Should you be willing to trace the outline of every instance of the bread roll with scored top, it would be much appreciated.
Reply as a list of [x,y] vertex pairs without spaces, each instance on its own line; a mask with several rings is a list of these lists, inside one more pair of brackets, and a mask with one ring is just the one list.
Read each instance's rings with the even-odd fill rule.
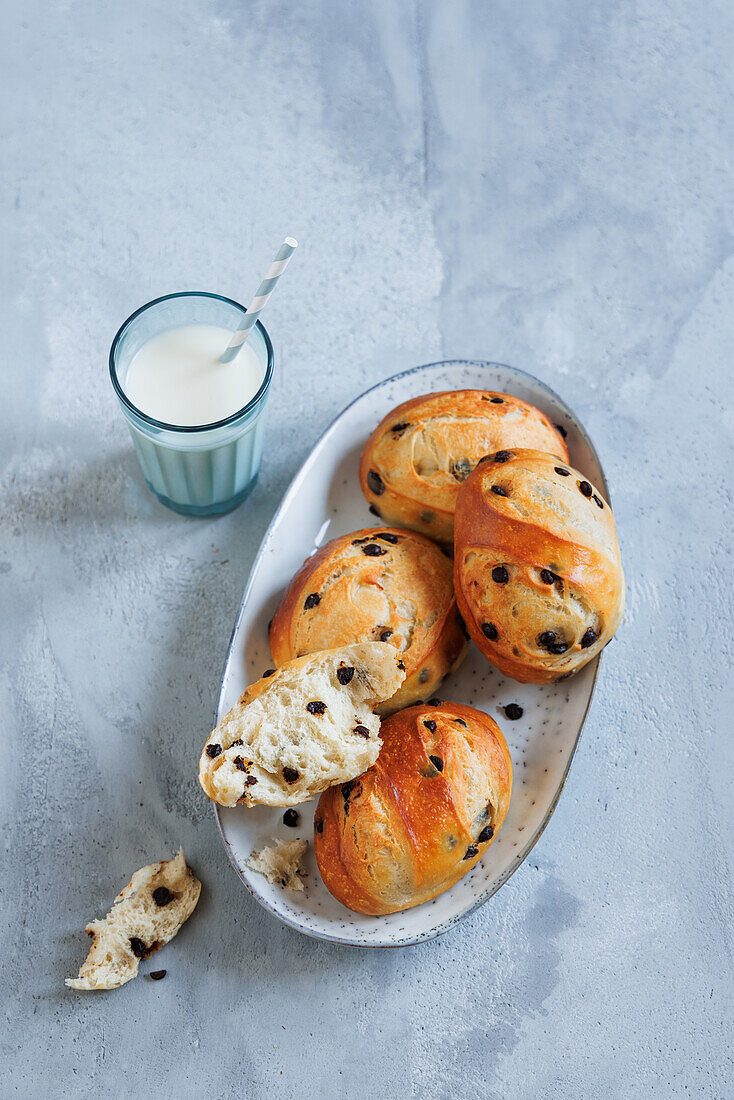
[[512,783],[512,764],[505,740],[495,721],[482,712],[462,704],[440,703],[411,707],[386,718],[381,729],[383,748],[375,765],[357,779],[327,791],[318,802],[314,823],[314,844],[319,870],[328,889],[345,907],[371,916],[412,908],[442,893],[467,873],[484,854],[501,827],[508,810]]
[[623,614],[625,589],[613,514],[600,492],[581,473],[549,454],[533,450],[512,449],[499,452],[480,463],[461,488],[456,506],[454,576],[458,604],[470,634],[482,653],[505,674],[521,682],[548,683],[574,674],[596,656],[614,635]]
[[467,650],[467,636],[455,604],[451,560],[428,538],[403,529],[375,528],[357,531],[330,541],[305,562],[288,587],[277,608],[270,627],[270,645],[274,663],[279,666],[305,653],[368,640],[382,640],[396,650],[405,668],[405,680],[393,698],[377,707],[378,713],[386,714],[434,693],[444,676],[459,665]]
[[374,762],[380,749],[380,721],[373,708],[396,692],[405,677],[395,648],[381,642],[367,642],[308,655],[288,663],[251,685],[210,735],[200,757],[199,780],[207,795],[222,806],[266,804],[273,806],[292,806],[303,802],[336,783],[355,777]]
[[454,509],[459,488],[483,456],[501,449],[515,447],[535,448],[552,453],[564,461],[568,461],[568,452],[563,437],[545,414],[535,407],[509,394],[478,390],[457,390],[425,395],[400,404],[378,426],[367,441],[360,463],[360,480],[364,496],[382,520],[417,530],[446,544],[452,541]]

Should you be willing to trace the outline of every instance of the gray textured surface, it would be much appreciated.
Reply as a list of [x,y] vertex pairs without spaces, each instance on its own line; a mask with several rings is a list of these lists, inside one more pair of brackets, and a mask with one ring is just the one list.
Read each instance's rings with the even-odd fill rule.
[[[232,0],[59,5],[13,0],[2,14],[2,535],[3,877],[3,1094],[20,1096],[537,1097],[725,1096],[731,1067],[731,888],[732,658],[731,379],[734,332],[733,14],[730,2],[540,2],[238,4]],[[626,623],[608,652],[592,712],[561,805],[530,860],[491,902],[447,938],[414,949],[366,953],[309,942],[258,910],[229,867],[194,774],[247,569],[282,492],[323,425],[365,385],[414,363],[460,355],[496,358],[533,371],[562,393],[592,431],[612,484],[630,588]],[[249,504],[221,521],[188,521],[163,511],[146,493],[106,377],[106,350],[120,320],[154,294],[195,286],[247,297],[284,231],[303,243],[267,314],[280,357],[263,476]],[[160,960],[168,978],[86,997],[63,989],[87,949],[81,930],[141,863],[170,854],[180,842],[205,883],[200,909]]]

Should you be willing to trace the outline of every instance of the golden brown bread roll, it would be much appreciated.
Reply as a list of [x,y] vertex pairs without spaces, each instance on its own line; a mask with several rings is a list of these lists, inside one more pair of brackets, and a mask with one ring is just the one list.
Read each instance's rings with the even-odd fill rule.
[[451,543],[454,509],[459,487],[484,455],[509,447],[535,448],[555,454],[564,461],[568,461],[568,452],[562,436],[545,414],[535,407],[511,395],[479,390],[457,390],[419,396],[398,406],[378,426],[367,441],[360,463],[360,480],[363,492],[372,508],[384,521],[415,529],[445,543]]
[[505,740],[497,724],[484,713],[459,703],[423,704],[399,712],[382,722],[383,747],[375,764],[359,778],[328,790],[319,799],[314,822],[314,846],[320,873],[329,891],[346,907],[365,914],[380,915],[414,907],[442,893],[460,879],[483,856],[504,821],[509,805],[512,782],[512,765]]
[[608,503],[583,475],[553,456],[536,450],[503,450],[482,461],[460,489],[455,516],[455,553],[454,570],[457,601],[471,636],[483,654],[504,673],[521,682],[548,683],[573,674],[595,657],[614,635],[624,610],[624,581],[613,516]]
[[465,627],[458,615],[454,598],[451,560],[433,543],[423,536],[402,529],[376,528],[357,531],[330,541],[304,563],[280,601],[270,627],[270,644],[274,663],[279,666],[303,654],[364,641],[383,641],[397,649],[405,668],[406,679],[393,699],[377,708],[384,715],[434,693],[444,676],[458,666],[467,651]]

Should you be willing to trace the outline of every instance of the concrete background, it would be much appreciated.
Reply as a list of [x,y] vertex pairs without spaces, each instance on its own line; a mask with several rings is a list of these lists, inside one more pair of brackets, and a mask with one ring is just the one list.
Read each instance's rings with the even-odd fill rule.
[[[1,531],[3,934],[2,1094],[11,1096],[304,1097],[724,1097],[731,1088],[732,765],[732,348],[734,344],[734,11],[729,0],[617,0],[597,6],[581,0],[245,3],[234,0],[132,0],[124,4],[11,0],[2,13],[2,484]],[[228,864],[194,772],[249,565],[281,494],[324,425],[366,385],[416,363],[459,356],[495,358],[535,372],[568,399],[594,436],[612,485],[629,587],[626,621],[606,657],[595,702],[560,807],[530,859],[491,902],[446,938],[414,949],[369,952],[333,948],[292,933],[254,905]],[[166,512],[145,491],[106,373],[107,348],[120,321],[147,298],[178,289],[204,288],[247,299],[282,234],[295,234],[302,246],[267,313],[279,358],[262,479],[249,504],[221,521],[190,521]],[[63,988],[88,950],[82,930],[142,863],[172,854],[180,842],[205,885],[198,912],[157,961],[168,978],[86,996]]]

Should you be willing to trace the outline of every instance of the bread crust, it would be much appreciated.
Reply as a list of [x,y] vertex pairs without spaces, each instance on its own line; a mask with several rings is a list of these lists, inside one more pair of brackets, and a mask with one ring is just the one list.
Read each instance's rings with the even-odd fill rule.
[[508,810],[512,784],[512,764],[505,739],[495,720],[472,707],[449,702],[433,706],[424,704],[400,711],[382,722],[383,747],[376,763],[354,782],[327,790],[318,802],[314,825],[314,846],[319,870],[329,891],[347,908],[372,916],[413,908],[451,887],[481,859],[501,827]]
[[[453,590],[452,561],[427,537],[399,528],[382,527],[361,529],[328,542],[303,564],[284,594],[273,617],[269,633],[273,662],[279,667],[302,654],[368,640],[382,640],[388,630],[387,644],[395,647],[405,667],[405,680],[394,697],[376,709],[383,716],[435,693],[443,678],[460,664],[467,651],[467,634],[458,613]],[[380,551],[373,556],[364,549]]]
[[359,473],[362,490],[367,500],[385,522],[411,528],[446,544],[451,544],[455,504],[461,484],[483,456],[504,448],[523,447],[547,451],[567,462],[568,451],[564,440],[547,416],[535,407],[509,394],[480,390],[457,390],[419,396],[399,405],[386,416],[370,436],[362,454]]
[[456,506],[454,576],[458,606],[473,640],[487,659],[504,673],[521,682],[549,683],[576,673],[600,652],[617,630],[624,609],[625,587],[612,510],[599,492],[583,475],[552,455],[533,450],[512,449],[483,461],[462,486]]

